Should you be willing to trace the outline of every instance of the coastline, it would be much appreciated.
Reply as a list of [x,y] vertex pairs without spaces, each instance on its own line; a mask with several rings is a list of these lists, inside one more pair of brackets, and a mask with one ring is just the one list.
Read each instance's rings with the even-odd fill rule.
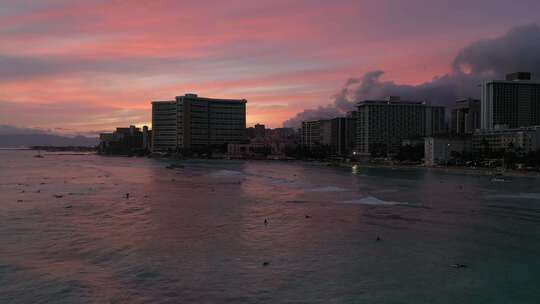
[[[486,168],[480,168],[458,167],[428,167],[420,165],[391,165],[383,164],[361,163],[357,164],[362,168],[384,168],[388,169],[411,170],[423,170],[450,173],[466,174],[471,175],[492,176],[497,173],[501,173],[505,176],[512,177],[523,177],[540,178],[540,172],[529,171],[511,170],[506,170],[502,172],[496,169]],[[349,167],[353,166],[350,164],[345,164]]]
[[[507,169],[502,172],[496,169],[488,168],[481,168],[459,167],[454,166],[446,167],[441,166],[431,167],[420,165],[389,164],[385,164],[358,162],[337,162],[316,160],[294,159],[242,159],[246,161],[259,161],[282,162],[298,162],[309,163],[320,166],[352,169],[356,165],[360,166],[360,170],[364,168],[399,170],[422,170],[449,173],[450,174],[462,174],[484,176],[492,176],[501,172],[504,176],[511,177],[519,177],[540,178],[540,172],[531,171],[513,170]],[[172,157],[154,157],[150,156],[150,158],[171,161],[180,161],[201,159],[205,158],[189,158],[179,159]],[[130,157],[125,155],[106,155],[98,153],[93,153],[74,153],[75,155],[86,154],[93,154],[106,157]],[[0,149],[0,150],[7,151],[26,150],[28,151],[33,149],[7,148]],[[215,158],[221,160],[243,160],[241,159]],[[134,158],[141,157],[143,156],[135,156]]]

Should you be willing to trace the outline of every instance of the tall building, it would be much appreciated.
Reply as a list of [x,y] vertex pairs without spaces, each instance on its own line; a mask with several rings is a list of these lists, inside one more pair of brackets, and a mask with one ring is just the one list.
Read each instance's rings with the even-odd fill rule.
[[154,101],[152,104],[152,129],[153,133],[152,140],[152,151],[175,151],[177,148],[177,108],[176,101]]
[[331,119],[312,121],[302,123],[302,144],[309,149],[317,147],[323,147],[328,148],[330,152],[339,155],[347,155],[351,153],[354,147],[356,128],[356,121],[354,115],[350,115],[347,117],[339,117]]
[[425,137],[424,140],[424,164],[427,166],[433,166],[441,164],[447,164],[453,157],[454,152],[462,153],[465,152],[470,152],[471,148],[471,141],[470,137],[459,138],[437,137]]
[[366,100],[358,104],[356,142],[356,151],[361,154],[365,155],[374,154],[385,154],[397,152],[401,146],[403,140],[409,138],[417,138],[441,134],[445,132],[445,107],[431,106],[423,102],[402,101],[397,97],[392,97],[385,100]]
[[354,117],[339,117],[332,119],[321,121],[321,144],[324,145],[329,146],[331,152],[337,155],[347,155],[351,153],[354,148],[356,130],[356,121]]
[[480,100],[469,98],[464,99],[458,99],[455,105],[451,108],[450,125],[450,129],[452,134],[461,136],[473,134],[475,130],[480,129]]
[[432,106],[425,103],[425,132],[424,136],[432,136],[446,133],[447,132],[445,112],[445,107],[441,106]]
[[116,128],[116,131],[109,133],[100,133],[100,142],[98,149],[100,153],[111,154],[130,154],[134,152],[138,152],[147,151],[144,140],[145,132],[148,137],[148,127],[144,126],[142,133],[141,129],[134,126],[130,126],[127,128]]
[[309,149],[316,147],[321,145],[321,121],[318,120],[314,121],[306,121],[302,122],[301,135],[301,145]]
[[540,125],[540,82],[531,81],[531,74],[526,72],[520,72],[507,75],[506,80],[493,80],[483,82],[481,86],[481,129],[488,130],[495,129],[496,127],[509,128],[515,128]]
[[245,141],[246,111],[246,99],[219,99],[199,97],[195,94],[186,94],[182,96],[177,96],[175,101],[153,102],[153,151],[174,151],[186,149],[196,149],[210,147],[223,147],[228,143],[239,143]]

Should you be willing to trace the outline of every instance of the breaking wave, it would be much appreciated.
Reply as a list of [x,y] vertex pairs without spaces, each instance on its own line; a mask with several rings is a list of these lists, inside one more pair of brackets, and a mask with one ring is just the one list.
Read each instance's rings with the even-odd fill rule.
[[487,198],[494,199],[525,199],[540,200],[540,193],[517,193],[515,194],[504,194],[492,195],[488,195]]
[[243,173],[238,171],[230,170],[220,170],[210,173],[210,176],[215,177],[239,177],[243,175]]
[[409,204],[404,202],[386,201],[382,200],[372,196],[368,196],[363,198],[355,200],[340,201],[339,203],[348,204],[354,204],[382,206],[406,205]]

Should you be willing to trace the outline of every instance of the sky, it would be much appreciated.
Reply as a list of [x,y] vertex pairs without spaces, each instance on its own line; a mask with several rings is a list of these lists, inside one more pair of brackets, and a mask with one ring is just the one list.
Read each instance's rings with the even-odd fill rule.
[[307,109],[314,109],[333,103],[350,79],[378,71],[377,80],[412,86],[423,84],[452,71],[456,56],[466,47],[479,41],[500,37],[515,27],[540,23],[540,0],[509,1],[505,0],[335,0],[285,1],[281,0],[177,1],[161,0],[141,1],[107,0],[84,1],[70,0],[0,0],[0,124],[23,128],[38,128],[66,134],[95,134],[121,126],[151,124],[151,100],[169,100],[185,93],[196,93],[204,97],[248,99],[247,124],[262,123],[270,127],[279,127]]

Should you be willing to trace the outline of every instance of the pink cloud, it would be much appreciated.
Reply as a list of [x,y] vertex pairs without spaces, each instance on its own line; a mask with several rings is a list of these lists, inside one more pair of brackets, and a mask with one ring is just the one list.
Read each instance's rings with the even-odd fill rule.
[[[274,127],[301,110],[328,103],[346,80],[372,70],[386,70],[385,77],[403,83],[418,84],[449,71],[452,58],[465,45],[479,38],[497,34],[515,22],[505,11],[506,2],[498,0],[478,0],[486,5],[474,4],[461,0],[443,5],[436,1],[411,0],[407,5],[388,0],[380,1],[287,1],[283,0],[265,1],[232,0],[227,2],[154,0],[150,1],[56,1],[25,6],[16,2],[8,4],[0,21],[0,100],[23,105],[52,105],[59,114],[51,121],[12,112],[18,124],[57,126],[70,122],[76,108],[66,111],[56,107],[60,104],[76,104],[110,110],[111,114],[104,111],[98,119],[91,115],[86,120],[83,111],[77,117],[85,121],[76,128],[95,128],[129,124],[134,117],[117,115],[118,111],[137,111],[137,122],[149,120],[150,100],[171,98],[186,92],[196,92],[202,96],[248,98],[248,122],[261,122]],[[525,0],[514,5],[515,15],[520,14],[520,21],[539,21],[535,13],[540,6],[536,1]]]

